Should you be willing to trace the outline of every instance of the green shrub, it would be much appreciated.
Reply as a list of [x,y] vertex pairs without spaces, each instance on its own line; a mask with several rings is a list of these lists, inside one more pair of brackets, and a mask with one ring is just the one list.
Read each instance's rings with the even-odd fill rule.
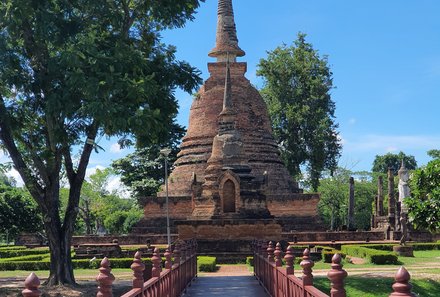
[[[40,261],[8,261],[5,259],[4,261],[0,261],[0,271],[9,270],[26,270],[30,271],[45,270],[49,270],[50,266],[50,262],[49,259],[44,259]],[[101,259],[91,261],[87,259],[73,259],[72,264],[74,269],[98,269],[100,265]],[[129,268],[133,262],[133,258],[112,258],[114,259],[109,259],[111,268]],[[147,258],[143,259],[143,261],[146,265],[151,265],[151,259]]]
[[381,264],[398,264],[398,258],[396,253],[387,251],[373,249],[368,246],[350,245],[345,245],[341,248],[343,253],[349,255],[366,259],[371,263],[380,265]]
[[216,259],[215,257],[205,256],[199,256],[197,259],[198,267],[199,271],[204,272],[215,272],[216,270]]
[[7,258],[24,256],[33,255],[47,254],[49,251],[48,247],[43,249],[0,249],[0,258]]
[[14,262],[33,261],[40,261],[46,258],[48,259],[50,258],[50,254],[46,253],[47,254],[31,255],[23,256],[8,258],[0,258],[0,262]]
[[326,263],[332,263],[332,259],[335,254],[340,254],[342,258],[345,258],[346,256],[342,251],[334,249],[330,250],[322,250],[322,258],[325,264]]
[[247,257],[246,258],[246,264],[252,267],[254,266],[254,257],[250,256],[249,256]]

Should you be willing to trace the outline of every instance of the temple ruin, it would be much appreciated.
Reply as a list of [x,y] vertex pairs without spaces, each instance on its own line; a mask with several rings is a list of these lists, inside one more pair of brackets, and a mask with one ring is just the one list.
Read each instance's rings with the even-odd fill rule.
[[[174,169],[169,178],[169,211],[173,226],[173,231],[184,237],[243,238],[273,236],[274,229],[282,232],[323,229],[318,220],[317,207],[319,194],[304,194],[289,174],[280,157],[277,144],[274,139],[266,105],[259,93],[245,76],[247,68],[246,62],[238,62],[237,58],[245,55],[244,51],[239,47],[231,0],[219,0],[216,45],[208,54],[217,60],[207,64],[210,76],[196,95],[191,108],[187,134],[183,139]],[[165,191],[161,191],[154,197],[145,198],[144,218],[134,232],[147,233],[159,233],[164,231],[164,220],[166,212]]]

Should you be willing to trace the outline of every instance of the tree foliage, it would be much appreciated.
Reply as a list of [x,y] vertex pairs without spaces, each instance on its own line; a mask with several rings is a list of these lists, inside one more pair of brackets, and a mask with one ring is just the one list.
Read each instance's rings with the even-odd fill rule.
[[427,153],[431,158],[436,159],[440,159],[440,150],[434,149],[430,150]]
[[340,155],[341,145],[338,138],[337,125],[335,121],[335,104],[331,98],[330,92],[333,87],[332,74],[326,56],[321,57],[311,44],[305,41],[306,34],[299,33],[296,41],[291,46],[283,45],[269,52],[266,59],[261,59],[256,74],[264,78],[264,86],[260,91],[267,104],[275,137],[280,146],[282,158],[292,176],[299,178],[302,164],[306,166],[311,187],[316,191],[323,170],[335,170],[337,166],[337,161]]
[[171,148],[171,152],[168,157],[169,164],[173,164],[177,157],[180,141],[185,132],[184,128],[177,124],[174,124],[172,129],[169,132],[167,139],[161,143],[153,144],[143,148],[138,148],[134,153],[130,154],[123,158],[115,161],[111,165],[116,172],[121,175],[121,180],[124,185],[130,188],[135,197],[139,200],[142,198],[155,195],[164,181],[164,160],[160,156],[160,148],[167,147]]
[[[139,144],[147,144],[162,138],[167,132],[177,111],[177,105],[174,93],[176,86],[191,92],[200,82],[197,71],[186,63],[174,59],[175,48],[160,42],[160,30],[183,26],[199,5],[199,0],[109,1],[56,0],[45,1],[6,0],[0,3],[0,133],[1,145],[8,153],[30,193],[41,209],[51,252],[51,262],[49,284],[74,283],[73,271],[70,256],[71,237],[77,215],[81,189],[92,150],[97,149],[96,139],[101,136],[118,136],[122,145],[132,144],[132,134]],[[60,174],[64,170],[69,184],[69,196],[64,215],[60,218]],[[72,157],[72,151],[79,152],[79,158]]]
[[5,184],[0,184],[0,234],[7,236],[9,240],[15,239],[20,233],[25,232],[33,233],[42,231],[42,217],[37,205],[26,190],[19,188],[15,188]]
[[413,170],[417,168],[417,163],[414,156],[408,155],[402,152],[397,153],[399,154],[388,153],[384,155],[376,155],[373,164],[372,171],[375,172],[382,173],[386,174],[388,171],[388,167],[392,169],[394,175],[397,175],[399,169],[400,169],[402,161],[403,160],[406,168],[409,170]]
[[372,174],[368,172],[353,172],[344,168],[338,167],[331,176],[329,173],[325,178],[321,179],[318,190],[321,195],[320,201],[318,205],[318,210],[324,221],[331,230],[336,230],[340,229],[347,224],[349,189],[349,179],[352,175],[355,179],[355,206],[354,219],[356,228],[362,230],[369,230],[371,225],[372,207],[374,196],[377,191]]
[[411,196],[404,201],[408,208],[408,213],[411,221],[416,228],[428,230],[432,232],[440,231],[440,159],[436,159],[431,161],[424,167],[416,170],[412,173],[410,182],[411,188]]

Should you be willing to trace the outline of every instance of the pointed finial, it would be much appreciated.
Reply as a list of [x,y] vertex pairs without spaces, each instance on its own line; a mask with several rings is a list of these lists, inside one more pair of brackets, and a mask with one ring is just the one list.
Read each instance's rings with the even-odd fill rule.
[[218,0],[218,19],[217,23],[216,44],[215,48],[210,51],[209,56],[212,57],[216,57],[218,62],[231,61],[236,61],[236,57],[240,57],[245,55],[245,53],[238,45],[238,41],[234,16],[232,4],[232,0]]
[[233,107],[232,100],[232,89],[230,73],[230,65],[228,60],[226,63],[226,68],[225,87],[222,113],[226,113],[231,112]]

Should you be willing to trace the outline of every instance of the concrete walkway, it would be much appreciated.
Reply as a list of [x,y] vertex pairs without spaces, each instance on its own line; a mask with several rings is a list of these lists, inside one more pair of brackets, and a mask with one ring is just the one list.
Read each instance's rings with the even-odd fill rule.
[[269,296],[259,284],[259,283],[254,276],[199,276],[196,280],[183,296],[188,297],[205,296],[217,296],[240,297],[267,297]]

